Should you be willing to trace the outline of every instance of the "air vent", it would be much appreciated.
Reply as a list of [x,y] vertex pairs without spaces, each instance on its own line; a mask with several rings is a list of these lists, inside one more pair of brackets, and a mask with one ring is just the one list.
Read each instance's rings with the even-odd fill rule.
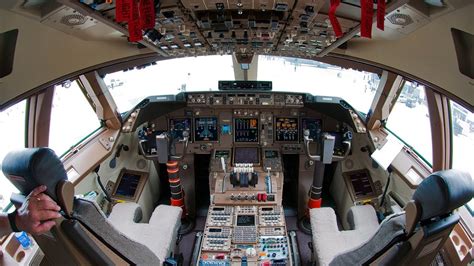
[[67,7],[62,7],[53,12],[42,20],[42,23],[67,33],[72,34],[85,30],[98,24],[99,23],[95,20],[78,12],[71,8]]
[[87,20],[86,17],[80,14],[70,14],[72,15],[67,15],[62,17],[60,21],[63,24],[70,27],[77,26],[84,24],[86,21]]
[[406,14],[394,13],[387,17],[387,18],[392,24],[404,27],[409,25],[413,23],[413,19],[408,15]]
[[399,33],[407,35],[416,30],[429,23],[428,17],[418,10],[409,4],[406,4],[396,9],[386,16],[385,23],[386,27],[398,31]]

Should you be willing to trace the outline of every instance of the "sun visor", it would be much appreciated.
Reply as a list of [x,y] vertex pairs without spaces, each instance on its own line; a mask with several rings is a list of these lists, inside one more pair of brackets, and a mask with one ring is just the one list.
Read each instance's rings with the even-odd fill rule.
[[0,33],[0,62],[2,62],[0,65],[0,79],[8,75],[12,72],[13,68],[14,57],[16,45],[18,34],[18,29],[14,29],[6,32]]

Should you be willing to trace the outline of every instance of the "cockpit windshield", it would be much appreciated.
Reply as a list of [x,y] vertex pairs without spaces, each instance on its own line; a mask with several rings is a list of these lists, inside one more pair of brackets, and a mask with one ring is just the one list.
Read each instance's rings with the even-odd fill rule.
[[[125,112],[131,109],[145,97],[152,95],[176,94],[180,92],[201,91],[217,91],[218,80],[236,80],[233,62],[231,55],[208,56],[181,58],[159,61],[145,68],[139,68],[107,74],[104,80],[118,107],[120,112]],[[259,55],[257,64],[250,65],[257,68],[256,80],[273,81],[273,91],[302,92],[322,96],[335,96],[343,98],[357,110],[363,113],[367,113],[374,97],[379,81],[379,75],[372,73],[344,68],[311,60],[295,58]]]

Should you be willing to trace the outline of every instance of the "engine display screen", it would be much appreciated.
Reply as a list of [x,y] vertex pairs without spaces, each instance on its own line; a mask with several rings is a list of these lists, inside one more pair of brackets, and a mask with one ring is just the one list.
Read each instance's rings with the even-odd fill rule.
[[183,137],[183,132],[186,131],[190,132],[192,126],[191,125],[191,119],[189,118],[174,118],[169,120],[170,130],[171,135],[173,138],[182,139]]
[[235,147],[234,150],[234,164],[241,163],[245,163],[260,164],[259,149],[256,147]]
[[255,215],[237,215],[237,226],[255,226]]
[[309,138],[315,140],[313,141],[317,141],[320,139],[322,128],[322,123],[321,119],[309,118],[303,118],[302,121],[302,138],[303,140],[304,132],[305,130],[309,130]]
[[276,124],[275,129],[275,140],[279,142],[293,142],[298,141],[298,119],[296,118],[282,117],[277,117],[275,123]]
[[195,141],[218,141],[218,133],[217,118],[215,117],[201,117],[199,118],[195,118]]
[[235,118],[234,123],[234,141],[237,142],[254,143],[258,142],[258,119],[256,118]]

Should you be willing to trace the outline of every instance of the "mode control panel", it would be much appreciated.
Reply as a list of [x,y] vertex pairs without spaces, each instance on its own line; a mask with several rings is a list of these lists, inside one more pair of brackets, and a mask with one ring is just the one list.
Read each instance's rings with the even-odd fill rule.
[[215,92],[213,93],[187,93],[186,100],[188,106],[202,106],[206,105],[213,106],[224,106],[228,105],[235,106],[259,106],[263,107],[267,106],[271,107],[278,106],[278,107],[287,106],[295,107],[299,108],[304,106],[305,94],[270,93],[230,93],[232,92],[224,93]]

